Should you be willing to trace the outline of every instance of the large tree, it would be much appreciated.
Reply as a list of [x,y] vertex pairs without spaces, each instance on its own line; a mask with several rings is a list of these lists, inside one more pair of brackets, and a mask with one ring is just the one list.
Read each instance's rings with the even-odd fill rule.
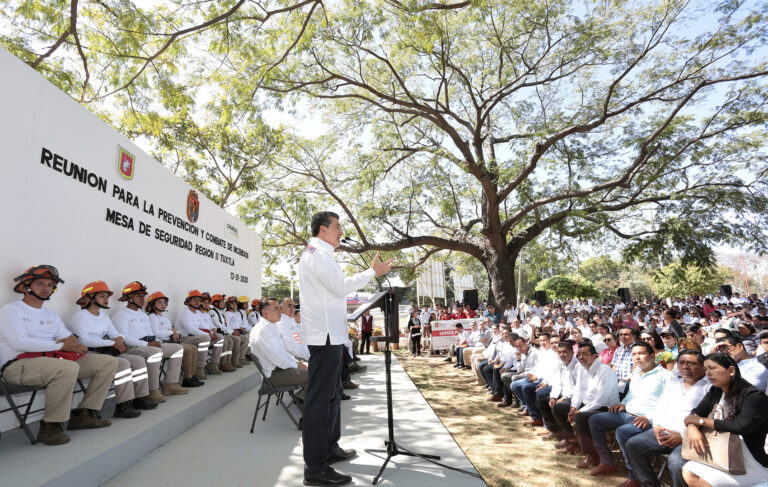
[[[676,0],[637,3],[500,0],[344,0],[327,5],[320,2],[167,1],[150,11],[121,0],[98,2],[13,0],[1,9],[10,31],[0,41],[85,104],[118,93],[118,106],[151,115],[159,99],[175,99],[189,87],[203,91],[224,113],[251,116],[271,101],[322,116],[329,129],[326,137],[295,143],[275,164],[268,181],[251,193],[243,212],[275,248],[292,247],[306,240],[308,217],[317,207],[338,206],[363,246],[347,247],[352,252],[419,250],[411,266],[442,250],[461,252],[480,261],[489,275],[490,292],[502,305],[516,298],[516,265],[522,250],[533,241],[547,249],[566,249],[571,241],[623,242],[626,258],[667,262],[713,264],[712,246],[725,242],[765,251],[766,165],[763,152],[766,115],[765,6],[742,1],[700,2]],[[733,225],[734,210],[740,215],[740,225]]]
[[[566,238],[623,240],[626,257],[710,265],[713,261],[712,246],[719,242],[740,243],[762,251],[766,248],[761,223],[767,206],[764,155],[766,112],[765,7],[750,8],[746,2],[663,1],[654,3],[486,1],[444,3],[347,0],[334,5],[326,18],[314,24],[310,39],[272,71],[262,86],[278,95],[313,101],[323,112],[332,130],[327,137],[296,149],[280,166],[286,177],[273,191],[289,224],[272,224],[265,230],[283,245],[306,237],[306,216],[290,219],[292,204],[339,207],[365,250],[395,251],[418,248],[427,254],[440,250],[464,252],[482,262],[489,275],[492,294],[502,305],[516,298],[515,264],[524,246],[541,237],[556,244]],[[250,82],[242,74],[228,79],[233,93],[243,91]],[[732,225],[734,209],[743,217],[744,225]],[[259,216],[259,203],[254,203],[245,215]],[[310,196],[290,188],[311,188]]]

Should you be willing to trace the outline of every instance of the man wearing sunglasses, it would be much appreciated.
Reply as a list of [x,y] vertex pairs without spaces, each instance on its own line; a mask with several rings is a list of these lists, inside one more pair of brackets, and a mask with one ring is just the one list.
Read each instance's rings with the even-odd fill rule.
[[[55,267],[43,265],[30,268],[15,278],[14,291],[24,295],[23,299],[5,305],[0,311],[0,374],[8,383],[22,385],[46,387],[44,416],[41,422],[37,440],[46,445],[66,444],[70,439],[63,429],[63,423],[69,420],[68,430],[108,427],[111,423],[98,416],[118,367],[118,360],[111,356],[96,354],[85,354],[87,347],[79,343],[77,337],[68,331],[56,312],[43,306],[48,301],[59,283],[64,283]],[[84,397],[77,408],[70,413],[74,387],[78,378],[90,378]]]

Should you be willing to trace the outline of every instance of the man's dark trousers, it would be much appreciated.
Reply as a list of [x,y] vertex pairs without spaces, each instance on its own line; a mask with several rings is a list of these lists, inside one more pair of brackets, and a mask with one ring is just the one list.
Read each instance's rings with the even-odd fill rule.
[[329,336],[324,346],[308,346],[310,357],[308,364],[309,379],[306,391],[302,430],[303,450],[305,465],[305,476],[323,472],[329,467],[327,460],[331,451],[337,444],[340,437],[340,412],[341,396],[343,391],[341,383],[341,370],[343,361],[344,345],[331,345]]

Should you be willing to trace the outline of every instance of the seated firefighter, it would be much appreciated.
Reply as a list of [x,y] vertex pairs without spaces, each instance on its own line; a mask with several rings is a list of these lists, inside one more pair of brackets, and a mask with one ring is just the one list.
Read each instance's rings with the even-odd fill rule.
[[[173,343],[161,343],[153,333],[149,318],[143,309],[148,289],[138,281],[133,281],[126,285],[119,300],[127,303],[126,307],[118,311],[113,317],[113,321],[118,331],[123,335],[125,342],[128,346],[127,353],[141,356],[146,360],[150,393],[148,399],[157,403],[165,402],[167,395],[187,394],[188,390],[178,385],[180,374],[183,349],[180,345]],[[159,378],[163,358],[168,358],[168,369],[166,377],[166,383],[161,393]]]
[[[69,442],[70,438],[63,430],[62,424],[69,419],[68,430],[107,427],[112,423],[100,418],[97,413],[102,408],[119,363],[114,357],[96,354],[86,354],[87,347],[79,343],[76,337],[67,330],[57,313],[43,306],[60,284],[64,282],[55,267],[42,265],[30,268],[14,279],[16,283],[14,291],[24,295],[23,299],[5,305],[0,311],[0,373],[5,381],[12,384],[46,387],[44,416],[41,422],[37,440],[45,445],[57,445]],[[70,411],[75,384],[78,378],[90,380],[84,396],[77,409]]]
[[118,368],[114,378],[116,401],[115,417],[132,418],[140,415],[139,409],[154,409],[158,404],[148,399],[149,390],[146,361],[142,356],[125,353],[127,349],[124,339],[116,329],[106,312],[109,307],[109,298],[113,293],[104,281],[95,281],[85,285],[81,292],[81,297],[75,302],[82,308],[70,319],[70,329],[78,336],[81,343],[88,347],[89,353],[97,353],[117,357]]
[[262,317],[250,334],[250,342],[251,352],[258,360],[262,367],[264,373],[275,386],[284,385],[306,385],[308,381],[308,370],[306,364],[298,361],[285,347],[278,325],[281,319],[280,307],[276,298],[265,298],[260,303],[259,311]]
[[[183,343],[197,344],[201,349],[203,341],[208,341],[212,346],[212,353],[210,362],[206,366],[207,372],[212,375],[219,375],[223,372],[234,372],[235,368],[230,363],[232,342],[225,340],[224,336],[217,333],[208,313],[201,308],[203,296],[198,290],[190,290],[184,301],[185,307],[178,315],[177,320]],[[205,370],[198,370],[196,376],[201,380],[206,380]]]
[[183,343],[180,333],[163,313],[166,312],[169,298],[159,291],[151,294],[147,299],[146,310],[149,317],[153,332],[157,339],[163,343],[171,343],[180,344],[183,348],[182,366],[183,380],[181,385],[185,388],[203,386],[204,382],[195,376],[197,371],[202,371],[204,367],[210,342],[205,337],[198,343]]

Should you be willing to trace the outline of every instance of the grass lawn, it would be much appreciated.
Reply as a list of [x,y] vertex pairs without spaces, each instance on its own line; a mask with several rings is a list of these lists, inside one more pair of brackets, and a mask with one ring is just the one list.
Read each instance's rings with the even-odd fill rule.
[[535,486],[576,487],[599,486],[615,486],[626,480],[626,470],[621,465],[615,474],[610,476],[592,477],[586,472],[574,466],[582,457],[556,454],[554,442],[541,440],[535,433],[542,428],[531,428],[523,424],[530,418],[519,416],[516,409],[506,408],[497,408],[495,403],[487,402],[486,389],[476,385],[474,374],[469,370],[460,370],[443,361],[444,356],[412,358],[407,350],[394,351],[404,369],[488,485],[492,487]]

